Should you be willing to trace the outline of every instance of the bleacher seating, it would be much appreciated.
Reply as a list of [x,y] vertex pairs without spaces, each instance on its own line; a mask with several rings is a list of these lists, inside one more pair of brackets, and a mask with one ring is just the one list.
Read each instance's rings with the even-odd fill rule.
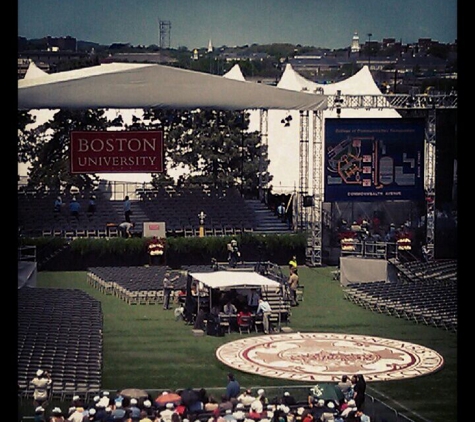
[[151,221],[164,221],[168,231],[182,233],[186,236],[193,236],[197,234],[200,226],[198,215],[202,210],[206,215],[204,227],[206,233],[220,236],[237,234],[245,230],[252,232],[256,226],[256,219],[253,211],[246,203],[236,189],[209,189],[205,188],[183,189],[171,189],[162,188],[155,190],[143,190],[140,195],[141,199],[140,204],[143,211]]
[[[18,191],[18,221],[24,235],[34,237],[51,236],[71,238],[80,237],[99,237],[100,233],[104,234],[108,223],[120,223],[122,216],[117,213],[109,200],[105,198],[100,190],[88,190],[74,195],[68,192],[59,193],[59,191],[50,190],[37,192],[23,191]],[[70,216],[69,205],[73,195],[79,203],[81,207],[78,219]],[[92,215],[88,215],[87,211],[89,199],[92,194],[96,196],[96,212]],[[62,211],[58,214],[53,213],[53,206],[55,199],[60,195],[63,202]]]
[[[182,236],[198,236],[200,227],[198,215],[202,210],[206,215],[204,227],[206,235],[215,235],[219,236],[253,232],[257,226],[255,214],[236,189],[209,189],[205,188],[183,189],[170,189],[162,188],[154,190],[142,190],[138,191],[139,200],[134,202],[134,206],[138,206],[145,221],[158,221],[166,223],[167,235]],[[54,190],[42,191],[31,191],[19,190],[18,195],[18,221],[23,235],[31,237],[52,236],[69,238],[86,237],[94,238],[110,236],[110,225],[119,224],[123,219],[121,201],[114,201],[107,198],[100,189],[81,192],[74,195],[81,206],[79,219],[71,218],[68,206],[73,194],[66,192],[60,193]],[[92,216],[87,214],[88,202],[91,194],[95,194],[97,210]],[[58,195],[62,196],[63,204],[62,212],[57,215],[53,212],[53,204]]]

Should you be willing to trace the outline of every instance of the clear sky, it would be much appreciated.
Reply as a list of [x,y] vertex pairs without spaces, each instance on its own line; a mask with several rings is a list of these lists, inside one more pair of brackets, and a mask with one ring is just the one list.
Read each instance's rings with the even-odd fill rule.
[[457,0],[18,0],[18,35],[28,38],[57,37],[71,36],[79,40],[95,42],[106,45],[114,43],[130,43],[135,46],[159,44],[158,20],[171,21],[170,42],[172,49],[185,45],[188,49],[207,47],[210,39],[214,47],[252,44],[287,43],[330,48],[343,48],[349,46],[354,32],[359,34],[361,42],[367,41],[369,32],[373,41],[391,37],[401,41],[405,44],[416,41],[420,38],[431,38],[446,44],[457,40]]

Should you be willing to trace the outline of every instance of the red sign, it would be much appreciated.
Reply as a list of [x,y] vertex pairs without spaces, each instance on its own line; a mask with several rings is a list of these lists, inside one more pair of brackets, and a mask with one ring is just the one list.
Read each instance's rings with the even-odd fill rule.
[[114,173],[158,173],[163,172],[164,155],[163,146],[163,132],[159,131],[71,131],[70,163],[71,173],[99,173],[103,172]]

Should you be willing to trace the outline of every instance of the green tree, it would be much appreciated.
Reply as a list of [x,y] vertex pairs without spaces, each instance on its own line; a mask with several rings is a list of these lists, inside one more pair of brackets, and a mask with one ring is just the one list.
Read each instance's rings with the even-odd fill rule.
[[[204,184],[221,188],[235,186],[247,192],[255,193],[258,187],[259,179],[259,158],[262,150],[259,132],[248,132],[250,114],[236,111],[210,110],[194,110],[190,111],[154,109],[145,112],[143,122],[136,122],[138,130],[142,124],[146,127],[164,130],[166,158],[173,169],[183,165],[190,170],[178,179],[178,185],[200,185]],[[169,181],[165,175],[153,175],[153,184],[159,185]],[[264,160],[264,168],[267,172],[268,161]]]
[[24,162],[30,162],[31,166],[28,176],[28,185],[37,189],[48,188],[52,189],[67,188],[75,186],[81,189],[93,187],[99,178],[93,174],[71,174],[69,157],[70,149],[70,132],[74,130],[106,130],[112,123],[106,118],[104,110],[62,110],[57,112],[50,121],[29,130],[24,129],[19,132],[20,160]]
[[[151,109],[143,111],[142,115],[132,117],[132,122],[126,125],[120,113],[112,120],[108,120],[104,110],[59,110],[51,120],[32,129],[26,129],[33,120],[29,113],[21,113],[19,120],[19,161],[32,163],[29,172],[29,185],[36,188],[45,188],[56,189],[76,186],[81,189],[94,187],[98,180],[97,174],[71,174],[69,158],[70,150],[70,132],[74,130],[105,130],[112,126],[129,130],[160,130],[164,132],[166,164],[172,168],[183,166],[190,170],[178,178],[178,185],[191,186],[204,184],[218,188],[237,187],[247,194],[256,195],[259,184],[259,170],[267,172],[269,162],[266,158],[267,152],[262,148],[259,132],[249,132],[249,114],[240,111]],[[174,180],[166,172],[152,175],[152,183],[156,186],[167,184],[174,184]],[[273,178],[266,173],[266,177],[269,181]],[[264,160],[260,162],[262,152]]]

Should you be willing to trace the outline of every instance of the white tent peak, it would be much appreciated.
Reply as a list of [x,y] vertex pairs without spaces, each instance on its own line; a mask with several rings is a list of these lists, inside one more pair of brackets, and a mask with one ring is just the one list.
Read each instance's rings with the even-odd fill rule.
[[277,85],[277,87],[286,89],[311,92],[315,90],[318,86],[318,84],[314,82],[308,80],[295,71],[291,64],[287,64],[281,77]]
[[34,62],[33,60],[29,59],[29,65],[24,77],[24,79],[33,79],[37,78],[46,77],[50,75],[44,71],[37,66]]
[[326,84],[320,84],[307,79],[294,70],[291,64],[287,64],[277,87],[287,89],[313,93],[322,88],[324,95],[334,95],[340,90],[342,95],[381,95],[382,93],[374,81],[368,66],[364,66],[355,74],[343,80],[337,82]]
[[228,72],[223,75],[223,77],[235,80],[244,81],[245,81],[245,79],[240,68],[239,64],[235,64]]
[[364,95],[383,95],[374,81],[368,66],[364,65],[358,72],[346,79],[334,83],[326,84],[319,84],[319,86],[323,88],[324,95],[335,95],[339,89],[343,95],[353,95],[357,94]]

